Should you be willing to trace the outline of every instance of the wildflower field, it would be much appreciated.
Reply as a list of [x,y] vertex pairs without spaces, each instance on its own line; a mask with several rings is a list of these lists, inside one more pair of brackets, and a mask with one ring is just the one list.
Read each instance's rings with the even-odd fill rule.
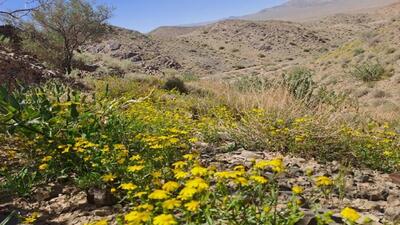
[[[0,192],[28,198],[35,187],[51,182],[73,185],[83,190],[99,189],[114,197],[116,202],[130,209],[117,215],[113,220],[94,221],[90,224],[149,224],[162,225],[185,224],[246,224],[295,225],[304,217],[303,205],[307,204],[315,212],[318,224],[333,224],[333,213],[339,213],[342,221],[347,224],[369,224],[369,220],[350,207],[321,212],[317,199],[328,198],[338,186],[330,176],[315,176],[311,171],[306,171],[309,181],[314,184],[308,187],[292,186],[289,195],[283,195],[279,182],[288,169],[283,159],[278,157],[271,160],[255,160],[249,165],[230,165],[220,168],[207,164],[203,159],[202,142],[216,147],[223,144],[225,135],[235,144],[223,151],[231,151],[241,148],[252,150],[262,150],[316,159],[322,162],[337,160],[347,166],[376,169],[385,172],[394,172],[400,169],[400,135],[396,130],[393,121],[381,121],[365,118],[354,124],[341,119],[333,122],[321,119],[320,115],[311,113],[287,114],[274,112],[265,107],[235,107],[212,90],[193,90],[189,94],[163,90],[161,79],[129,80],[110,78],[103,80],[92,80],[88,82],[92,90],[83,92],[55,81],[51,81],[38,87],[19,88],[9,92],[4,86],[0,90],[0,139],[3,144],[0,148],[1,165],[0,172]],[[24,218],[25,223],[34,223],[40,215],[33,213]]]

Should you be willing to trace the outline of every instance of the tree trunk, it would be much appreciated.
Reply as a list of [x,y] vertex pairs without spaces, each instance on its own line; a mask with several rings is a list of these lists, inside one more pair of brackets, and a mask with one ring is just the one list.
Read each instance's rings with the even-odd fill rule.
[[64,71],[66,74],[70,74],[72,71],[72,62],[73,54],[70,52],[66,52],[65,54],[63,66],[64,67]]

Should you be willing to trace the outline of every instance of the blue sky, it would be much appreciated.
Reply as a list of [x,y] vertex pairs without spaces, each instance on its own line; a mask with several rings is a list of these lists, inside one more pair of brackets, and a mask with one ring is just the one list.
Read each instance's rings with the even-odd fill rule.
[[[103,3],[115,7],[114,16],[109,22],[114,25],[146,32],[150,31],[160,26],[171,25],[176,25],[193,24],[225,18],[232,16],[238,16],[256,12],[266,8],[278,5],[286,0],[97,0],[98,3]],[[18,7],[23,7],[26,0],[0,0],[3,4],[0,7],[2,9],[12,9]]]

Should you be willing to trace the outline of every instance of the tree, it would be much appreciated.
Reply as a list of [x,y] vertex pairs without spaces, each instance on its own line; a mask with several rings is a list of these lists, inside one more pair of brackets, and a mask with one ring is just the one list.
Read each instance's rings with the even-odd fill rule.
[[[12,19],[19,19],[27,15],[43,6],[43,5],[48,4],[53,0],[30,0],[25,2],[26,5],[30,5],[28,7],[20,9],[9,10],[9,11],[0,10],[0,16],[7,20]],[[4,1],[0,1],[0,5],[4,4],[5,0]]]
[[39,42],[44,47],[54,52],[58,53],[59,66],[61,66],[68,75],[72,69],[72,63],[74,52],[81,46],[90,40],[100,37],[107,31],[106,21],[111,17],[111,10],[109,7],[102,5],[95,7],[87,0],[54,0],[49,4],[45,4],[32,12],[30,27],[35,29],[36,34],[32,36],[35,42]]

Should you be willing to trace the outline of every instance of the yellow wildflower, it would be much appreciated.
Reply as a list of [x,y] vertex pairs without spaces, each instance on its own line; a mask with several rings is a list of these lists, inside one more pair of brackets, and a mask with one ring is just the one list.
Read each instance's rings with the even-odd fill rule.
[[32,213],[30,216],[24,218],[24,223],[27,224],[32,224],[39,218],[40,214],[37,212]]
[[234,182],[243,186],[247,186],[248,184],[248,180],[246,178],[242,177],[238,177],[236,178],[235,178]]
[[136,161],[141,159],[141,156],[139,155],[134,155],[131,157],[130,158],[131,161]]
[[201,191],[205,190],[209,188],[209,186],[205,180],[201,178],[195,178],[191,180],[188,180],[185,185],[187,187],[191,188],[195,188],[199,191]]
[[195,212],[199,210],[200,206],[200,202],[198,201],[190,201],[190,202],[185,204],[185,206],[188,211]]
[[292,191],[293,193],[298,195],[303,193],[304,189],[302,187],[298,186],[294,186],[293,188],[292,186]]
[[189,187],[186,187],[182,189],[179,194],[178,198],[184,200],[188,200],[192,198],[197,192],[197,189]]
[[195,176],[205,176],[207,173],[207,168],[202,167],[200,166],[196,166],[192,168],[191,173]]
[[121,189],[129,191],[130,191],[134,190],[138,187],[132,183],[123,183],[120,185]]
[[345,219],[351,222],[355,222],[361,217],[359,213],[355,210],[351,208],[348,207],[344,208],[341,212],[341,216]]
[[133,165],[135,166],[130,166],[127,168],[128,172],[132,172],[133,173],[141,170],[145,167],[141,165]]
[[186,172],[180,170],[176,170],[174,171],[175,175],[174,177],[177,179],[182,179],[186,178],[189,174]]
[[155,171],[157,172],[154,172],[151,174],[153,178],[160,178],[162,175],[163,174],[159,171]]
[[156,225],[173,225],[177,224],[177,222],[173,216],[174,215],[168,214],[161,214],[161,215],[154,217],[153,224]]
[[42,162],[46,162],[50,161],[53,157],[51,156],[47,156],[43,158],[42,161]]
[[170,199],[163,202],[162,207],[165,209],[171,210],[173,209],[181,206],[181,201],[178,200],[174,198],[175,199]]
[[267,183],[268,181],[265,177],[256,175],[252,176],[251,175],[250,179],[258,183],[263,184]]
[[188,164],[186,162],[182,161],[177,161],[179,162],[175,162],[173,165],[175,169],[182,169]]
[[108,220],[106,219],[102,219],[104,220],[100,220],[89,224],[87,225],[108,225]]
[[316,184],[318,187],[329,186],[333,185],[333,181],[328,177],[324,176],[320,176],[316,178]]
[[154,206],[150,204],[146,204],[148,203],[144,204],[143,204],[136,207],[136,208],[140,210],[144,210],[149,212],[153,210],[154,208]]
[[115,180],[116,178],[116,176],[111,173],[107,173],[109,174],[106,174],[102,176],[102,180],[105,182],[111,182]]
[[43,170],[41,171],[46,170],[48,169],[48,164],[44,163],[45,164],[41,164],[39,167],[39,170]]
[[142,224],[142,222],[147,222],[150,218],[150,213],[146,212],[133,211],[123,217],[128,224]]
[[187,154],[183,156],[183,158],[189,160],[190,161],[194,159],[194,155],[192,154]]
[[170,181],[166,183],[162,186],[163,191],[164,190],[170,192],[172,192],[179,188],[180,184],[179,186],[179,183],[172,181]]
[[141,198],[143,196],[147,194],[147,192],[145,192],[141,191],[143,192],[138,192],[133,196],[136,197]]
[[148,197],[151,199],[155,199],[160,200],[165,199],[169,197],[169,193],[167,191],[161,190],[156,190],[152,192]]

